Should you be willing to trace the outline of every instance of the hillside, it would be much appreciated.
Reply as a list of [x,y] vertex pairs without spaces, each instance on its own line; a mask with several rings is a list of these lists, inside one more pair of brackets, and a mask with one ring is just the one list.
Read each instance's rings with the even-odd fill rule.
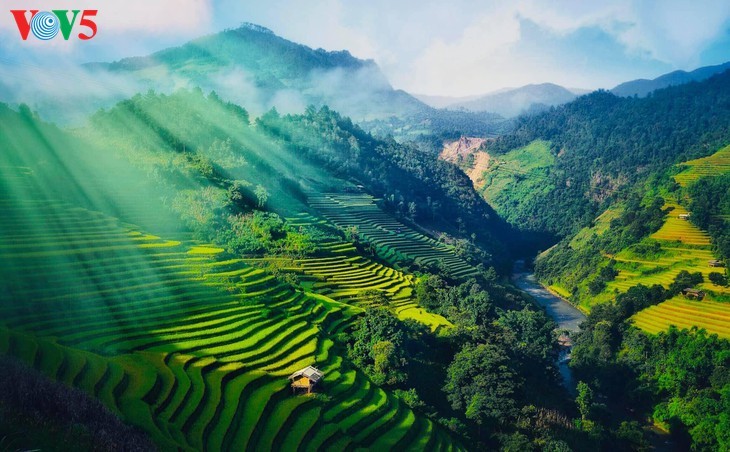
[[515,117],[521,114],[538,112],[547,108],[564,104],[573,100],[578,96],[569,90],[561,86],[549,83],[533,84],[517,88],[501,90],[497,92],[478,97],[474,99],[461,100],[447,105],[446,108],[453,109],[462,109],[474,112],[486,111],[495,113],[507,118]]
[[313,49],[281,38],[268,29],[249,23],[238,28],[200,38],[181,46],[160,51],[148,56],[129,58],[112,63],[94,64],[87,67],[96,71],[106,70],[116,74],[124,74],[143,81],[152,88],[167,91],[176,86],[200,87],[205,90],[215,90],[226,98],[249,106],[257,115],[274,106],[288,112],[300,112],[308,105],[327,105],[349,116],[360,119],[395,116],[416,113],[428,107],[404,92],[393,89],[374,62],[357,59],[346,51],[329,52],[322,49]]
[[495,159],[535,142],[549,142],[553,163],[546,168],[547,180],[555,189],[511,196],[511,192],[488,192],[488,196],[506,196],[502,207],[495,205],[499,214],[510,219],[511,223],[524,230],[550,232],[559,236],[569,236],[588,224],[626,191],[638,183],[682,161],[707,155],[730,141],[730,109],[728,99],[730,73],[725,73],[701,82],[664,89],[647,98],[621,98],[606,92],[598,92],[583,96],[573,102],[538,115],[519,119],[515,131],[488,143],[486,151]]
[[699,82],[726,71],[730,68],[730,62],[719,65],[702,67],[690,72],[679,70],[663,75],[651,80],[645,79],[641,79],[624,82],[611,89],[611,93],[624,97],[630,97],[635,96],[642,97],[646,96],[654,91],[672,86],[685,84],[695,81]]
[[[658,180],[650,183],[642,203],[618,204],[598,218],[592,227],[586,228],[570,239],[566,239],[555,248],[544,253],[537,261],[537,270],[546,283],[563,290],[571,299],[586,309],[614,299],[618,293],[622,293],[639,284],[649,287],[657,284],[669,289],[682,273],[702,275],[701,280],[690,285],[706,293],[705,301],[726,302],[730,300],[730,288],[714,282],[711,273],[724,273],[724,268],[710,266],[711,261],[727,259],[716,236],[714,241],[706,231],[698,227],[691,211],[696,202],[692,199],[693,185],[703,180],[699,177],[716,178],[727,174],[730,167],[725,164],[730,148],[726,147],[708,157],[685,162],[678,166],[679,172],[667,177],[678,183],[680,187]],[[661,323],[667,328],[671,317],[649,315],[661,309],[662,304],[637,315],[637,324],[647,326],[653,333]],[[694,324],[725,336],[721,325],[719,331],[711,319],[703,320],[698,310]],[[687,315],[698,305],[687,301],[686,297],[676,294],[673,304],[684,305]],[[649,226],[644,229],[637,229],[640,222]],[[679,326],[692,325],[685,320]]]
[[[161,449],[195,450],[389,448],[457,450],[477,444],[499,444],[501,430],[514,428],[518,406],[533,405],[559,411],[561,398],[544,399],[537,388],[554,385],[552,323],[502,280],[490,265],[507,261],[495,238],[501,224],[464,176],[453,167],[398,143],[377,141],[329,109],[310,110],[299,116],[281,116],[273,111],[252,124],[245,109],[199,90],[183,91],[168,96],[149,92],[94,114],[86,128],[65,131],[44,123],[25,106],[19,112],[0,106],[4,153],[0,158],[2,219],[0,249],[5,277],[0,287],[0,351],[18,358],[52,378],[98,398],[125,421],[144,430]],[[480,414],[479,421],[493,423],[488,431],[447,401],[450,393],[432,390],[442,386],[455,355],[474,341],[488,341],[507,375],[525,372],[524,380],[505,379],[505,392],[493,400],[504,406],[499,425],[492,414]],[[326,375],[315,396],[292,396],[287,376],[312,364]],[[539,350],[509,347],[506,338],[524,338]],[[457,419],[471,436],[465,437],[447,427]],[[454,420],[433,421],[430,413],[452,416]],[[434,231],[441,225],[451,234],[429,235]],[[518,326],[529,319],[535,330]]]

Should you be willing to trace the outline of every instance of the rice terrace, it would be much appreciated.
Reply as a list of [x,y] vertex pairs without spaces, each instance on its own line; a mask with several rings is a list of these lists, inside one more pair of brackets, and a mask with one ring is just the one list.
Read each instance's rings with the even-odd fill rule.
[[[360,371],[343,361],[343,351],[329,338],[346,327],[358,310],[357,298],[363,287],[378,287],[390,295],[398,315],[409,317],[409,310],[415,310],[409,296],[413,277],[354,256],[346,247],[331,245],[326,257],[298,261],[295,270],[322,278],[334,278],[337,283],[315,283],[316,295],[283,286],[273,276],[243,260],[216,258],[223,250],[212,245],[153,237],[106,215],[59,202],[39,199],[20,202],[5,197],[1,202],[4,214],[0,223],[4,239],[0,252],[9,279],[3,290],[27,301],[21,306],[3,304],[0,349],[22,359],[57,380],[85,390],[150,433],[158,444],[181,450],[309,450],[365,447],[377,449],[388,443],[416,449],[451,450],[461,448],[442,429],[372,383]],[[287,376],[313,363],[323,371],[327,397],[290,397]],[[413,315],[433,327],[449,324],[442,317]],[[44,228],[37,228],[26,214],[31,208],[35,217],[47,218]],[[24,176],[31,191],[31,177]]]
[[302,452],[429,451],[562,452],[730,451],[730,45],[730,9],[725,2],[551,2],[301,2],[159,1],[146,3],[85,1],[84,10],[59,10],[49,0],[9,1],[0,35],[0,451],[87,452]]

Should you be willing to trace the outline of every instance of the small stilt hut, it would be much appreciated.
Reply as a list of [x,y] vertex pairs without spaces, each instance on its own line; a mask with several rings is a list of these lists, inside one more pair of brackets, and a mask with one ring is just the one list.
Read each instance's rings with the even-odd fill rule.
[[297,393],[298,390],[305,390],[307,394],[311,393],[315,387],[323,377],[324,375],[321,371],[311,366],[309,366],[296,372],[289,376],[293,393]]

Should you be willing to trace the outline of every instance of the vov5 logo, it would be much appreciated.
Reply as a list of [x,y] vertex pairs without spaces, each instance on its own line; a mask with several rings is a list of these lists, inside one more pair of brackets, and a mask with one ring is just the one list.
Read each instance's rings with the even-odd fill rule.
[[31,32],[37,39],[46,41],[55,38],[60,32],[65,40],[69,40],[72,32],[80,13],[81,15],[78,26],[83,27],[88,29],[88,33],[78,32],[78,38],[82,40],[91,40],[97,33],[97,25],[93,19],[97,14],[99,10],[85,10],[81,14],[80,10],[71,10],[72,15],[69,19],[69,10],[52,10],[52,12],[33,10],[10,10],[13,16],[17,25],[22,40],[26,41]]

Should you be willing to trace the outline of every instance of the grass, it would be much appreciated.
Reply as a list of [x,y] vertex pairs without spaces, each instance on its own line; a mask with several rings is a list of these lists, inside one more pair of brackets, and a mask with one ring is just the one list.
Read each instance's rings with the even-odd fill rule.
[[[446,326],[444,319],[419,310],[412,301],[413,277],[357,255],[348,244],[330,243],[325,253],[335,260],[300,260],[296,266],[315,281],[310,294],[296,291],[242,259],[225,259],[216,245],[155,236],[106,216],[58,202],[26,202],[0,198],[4,213],[0,220],[0,269],[4,274],[0,299],[0,353],[12,354],[54,378],[80,388],[98,398],[127,421],[147,431],[161,449],[197,450],[292,449],[392,447],[418,448],[423,443],[445,437],[452,448],[459,448],[446,433],[427,419],[402,406],[342,358],[346,353],[329,338],[350,323],[364,302],[358,295],[371,286],[388,293],[397,312],[404,318],[418,318],[428,324]],[[326,372],[323,391],[328,397],[291,396],[286,375],[306,365],[316,365]],[[431,255],[457,259],[447,247],[409,230],[407,239],[388,244],[391,248],[403,248],[425,260]],[[331,416],[345,407],[347,415]]]
[[508,220],[510,212],[514,210],[514,205],[519,203],[536,193],[549,191],[554,188],[549,182],[547,177],[551,168],[555,162],[555,157],[550,150],[550,141],[536,140],[522,148],[516,149],[504,154],[493,156],[486,164],[482,161],[482,169],[480,173],[473,173],[472,179],[476,188],[483,196],[497,211],[500,215]]

